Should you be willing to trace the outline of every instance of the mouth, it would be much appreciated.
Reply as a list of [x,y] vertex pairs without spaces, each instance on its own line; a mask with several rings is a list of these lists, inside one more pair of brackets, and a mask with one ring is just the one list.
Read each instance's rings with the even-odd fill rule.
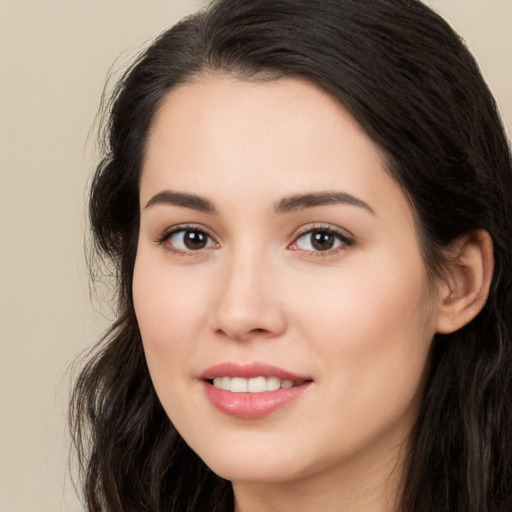
[[206,396],[212,405],[223,413],[235,417],[249,419],[261,418],[290,403],[302,395],[313,383],[312,379],[294,374],[280,368],[270,365],[258,363],[243,365],[228,363],[224,363],[210,368],[200,376]]

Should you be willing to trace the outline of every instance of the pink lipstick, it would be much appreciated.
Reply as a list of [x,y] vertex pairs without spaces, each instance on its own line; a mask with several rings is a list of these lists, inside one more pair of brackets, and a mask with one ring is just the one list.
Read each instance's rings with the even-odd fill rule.
[[229,363],[212,366],[199,376],[204,384],[205,393],[210,402],[223,413],[240,418],[261,418],[286,405],[301,395],[313,383],[310,378],[298,375],[268,364],[256,363],[244,365]]

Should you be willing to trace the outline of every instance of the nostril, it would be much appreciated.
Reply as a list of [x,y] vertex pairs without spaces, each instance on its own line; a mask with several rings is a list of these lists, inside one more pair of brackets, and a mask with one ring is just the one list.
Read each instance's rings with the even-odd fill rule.
[[232,329],[233,330],[219,328],[215,330],[215,333],[220,336],[225,337],[236,339],[240,339],[240,340],[249,338],[254,337],[258,338],[268,336],[273,332],[267,329],[263,328],[255,328],[244,332],[242,331],[239,332]]

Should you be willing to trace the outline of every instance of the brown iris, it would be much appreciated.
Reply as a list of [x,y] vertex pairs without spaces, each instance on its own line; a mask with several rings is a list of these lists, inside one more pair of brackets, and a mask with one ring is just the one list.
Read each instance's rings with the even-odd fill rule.
[[319,251],[325,251],[333,248],[335,241],[335,235],[326,231],[315,231],[311,233],[311,243],[314,248]]
[[185,232],[183,238],[184,245],[191,250],[197,250],[202,249],[207,246],[208,240],[208,235],[202,231],[196,230],[189,230]]

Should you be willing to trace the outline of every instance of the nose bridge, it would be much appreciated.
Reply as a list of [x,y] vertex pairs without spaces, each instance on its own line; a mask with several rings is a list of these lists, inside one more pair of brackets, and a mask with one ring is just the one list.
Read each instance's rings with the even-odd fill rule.
[[267,252],[260,247],[256,248],[250,242],[232,249],[223,262],[219,274],[219,284],[212,311],[214,330],[234,339],[243,339],[257,335],[274,336],[282,332],[285,327],[285,321],[275,289],[274,269]]

